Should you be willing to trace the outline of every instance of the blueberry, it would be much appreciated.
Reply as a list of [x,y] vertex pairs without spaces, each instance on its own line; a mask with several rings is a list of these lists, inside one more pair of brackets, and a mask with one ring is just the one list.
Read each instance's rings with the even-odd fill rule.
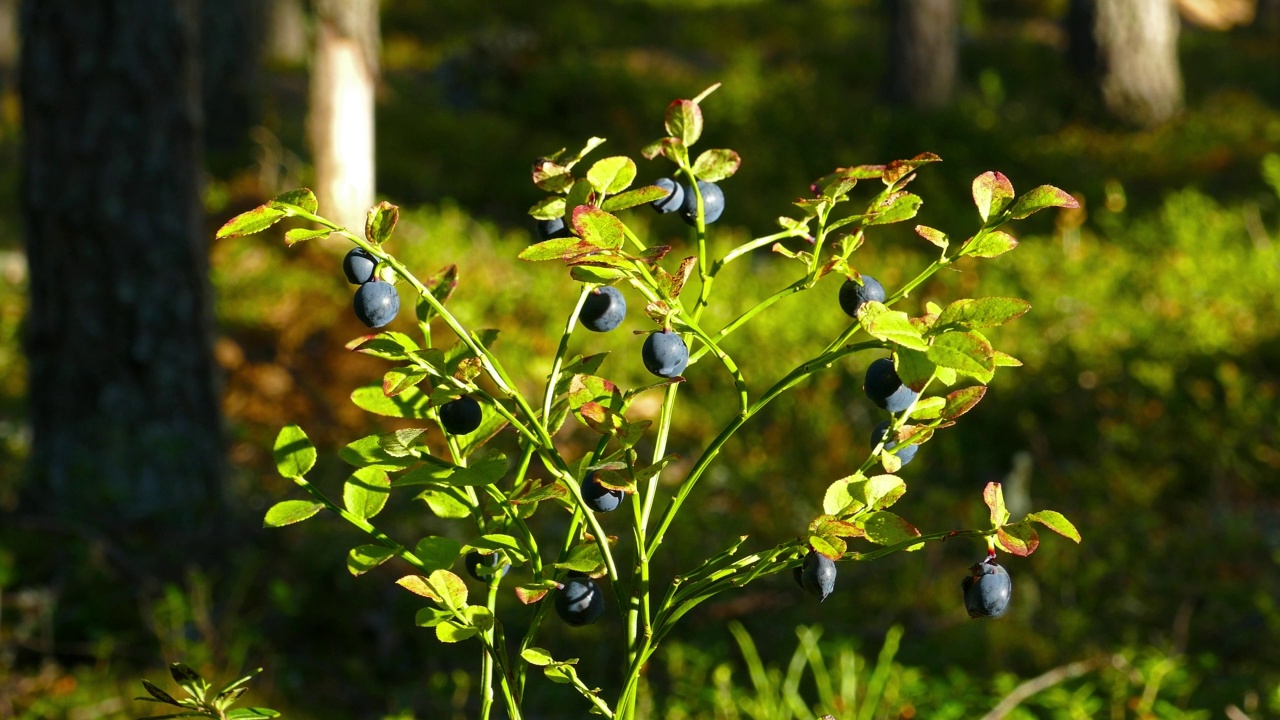
[[806,556],[799,576],[799,580],[802,587],[821,602],[827,598],[833,591],[837,571],[834,561],[814,550],[810,550]]
[[542,241],[558,238],[570,237],[572,235],[562,217],[558,217],[548,220],[542,220],[538,221],[536,227],[537,233]]
[[642,359],[645,366],[651,373],[659,377],[672,378],[679,376],[687,366],[689,358],[688,348],[683,340],[678,334],[667,330],[650,334],[646,339],[642,348]]
[[[487,554],[483,554],[477,551],[471,551],[464,557],[464,563],[469,574],[478,581],[487,583],[495,574],[499,577],[503,576],[510,570],[510,564],[504,562],[500,553],[495,552]],[[490,571],[486,574],[480,573],[481,567]]]
[[871,363],[866,372],[863,389],[869,399],[879,407],[893,413],[903,412],[917,399],[918,394],[902,383],[894,368],[893,361],[888,358],[880,358]]
[[996,563],[994,557],[990,557],[970,567],[970,575],[964,578],[962,585],[966,610],[971,618],[991,618],[1000,617],[1007,611],[1011,596],[1011,579],[1006,569]]
[[[716,183],[705,181],[698,181],[698,188],[703,197],[704,219],[704,224],[710,224],[716,221],[724,211],[725,201],[723,192]],[[691,187],[686,185],[682,187],[684,195],[681,210],[681,216],[689,225],[696,225],[697,211],[697,196]]]
[[585,578],[568,578],[556,594],[555,607],[558,615],[568,624],[575,627],[593,623],[604,613],[604,601],[602,593],[592,580]]
[[[891,421],[885,420],[878,424],[873,430],[870,437],[870,442],[872,449],[883,440]],[[912,444],[908,444],[896,453],[903,467],[910,463],[917,453],[919,445]],[[892,452],[897,446],[897,442],[892,439],[885,443],[884,452]]]
[[661,178],[652,184],[665,190],[669,193],[664,197],[652,202],[651,205],[657,213],[667,214],[681,209],[685,198],[684,186],[670,178]]
[[619,506],[625,494],[623,491],[607,489],[595,480],[595,473],[590,473],[583,480],[581,490],[586,506],[596,512],[606,513],[616,510]]
[[856,318],[858,309],[865,303],[873,301],[883,303],[887,297],[882,285],[872,277],[863,275],[861,284],[853,280],[847,280],[841,287],[839,293],[839,303],[843,311],[851,318]]
[[445,431],[451,435],[463,435],[473,432],[480,426],[482,419],[482,412],[480,404],[474,399],[469,396],[464,396],[444,404],[439,411],[439,417]]
[[352,284],[361,285],[374,279],[374,270],[378,261],[364,249],[357,247],[348,251],[343,261],[343,269],[347,279]]
[[604,286],[595,289],[589,294],[579,314],[579,319],[587,329],[596,332],[608,332],[618,327],[624,319],[626,311],[626,302],[624,297],[618,289],[612,286]]
[[390,323],[397,315],[400,305],[400,299],[394,285],[380,280],[372,280],[361,285],[357,290],[354,297],[354,311],[360,321],[370,328],[380,328]]

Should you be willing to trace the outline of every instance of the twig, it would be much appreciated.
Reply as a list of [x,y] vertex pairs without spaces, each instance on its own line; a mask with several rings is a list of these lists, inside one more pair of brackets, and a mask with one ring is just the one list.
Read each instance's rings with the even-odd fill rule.
[[1055,668],[1018,685],[989,712],[981,720],[1000,720],[1010,713],[1021,703],[1032,696],[1050,687],[1092,671],[1106,664],[1109,659],[1106,655],[1075,662]]

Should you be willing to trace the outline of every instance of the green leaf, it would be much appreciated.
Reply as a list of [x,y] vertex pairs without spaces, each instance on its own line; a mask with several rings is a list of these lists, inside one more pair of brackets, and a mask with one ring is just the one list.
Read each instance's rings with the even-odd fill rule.
[[287,206],[296,207],[314,215],[318,210],[318,202],[316,196],[309,188],[299,188],[294,190],[287,191],[273,198],[268,205],[277,209],[281,209],[287,212],[292,208]]
[[839,560],[847,549],[847,544],[842,539],[832,536],[826,536],[812,535],[808,538],[808,542],[814,551],[832,560]]
[[635,162],[631,158],[624,156],[613,156],[596,161],[587,172],[586,179],[598,193],[610,195],[621,192],[629,186],[635,178],[637,170]]
[[539,485],[528,483],[522,486],[520,492],[509,499],[513,505],[522,505],[541,502],[546,500],[566,498],[570,493],[562,481],[555,480],[549,480]]
[[169,668],[171,676],[176,683],[197,700],[204,700],[205,691],[208,689],[208,685],[195,670],[180,662],[171,664]]
[[414,387],[406,389],[393,397],[388,397],[384,394],[381,382],[359,387],[351,393],[351,400],[356,406],[374,414],[390,417],[421,419],[427,418],[429,395]]
[[572,570],[587,573],[592,573],[603,564],[603,559],[599,546],[593,542],[575,546],[563,562],[556,563],[554,567],[565,570]]
[[854,523],[825,514],[815,518],[811,523],[808,531],[812,534],[836,538],[847,537],[860,537],[864,534],[863,530]]
[[393,457],[405,457],[412,456],[416,457],[417,453],[427,451],[424,435],[429,431],[425,428],[402,428],[402,429],[387,433],[378,436],[379,447],[389,455]]
[[576,671],[569,663],[553,663],[544,669],[545,676],[550,680],[558,684],[574,684],[577,677]]
[[693,167],[694,174],[701,180],[709,182],[718,182],[734,175],[741,166],[741,159],[738,153],[729,149],[710,149],[700,154],[696,160]]
[[534,164],[532,171],[532,180],[536,186],[547,192],[560,193],[570,188],[575,181],[569,168],[549,158],[539,158]]
[[466,606],[468,594],[467,587],[461,578],[448,570],[441,569],[431,572],[429,576],[429,585],[438,592],[443,592],[441,599],[445,604],[454,609],[459,609]]
[[425,566],[424,571],[431,572],[438,570],[449,570],[462,553],[462,544],[450,538],[439,536],[428,536],[419,541],[415,547],[414,554]]
[[365,236],[372,243],[380,245],[391,237],[399,218],[399,208],[387,201],[383,201],[370,209],[367,215],[365,229]]
[[858,315],[868,333],[877,338],[912,349],[923,351],[929,350],[929,345],[923,338],[920,331],[910,320],[905,312],[890,310],[880,302],[872,301],[864,303],[859,309]]
[[258,233],[269,228],[279,221],[287,216],[285,212],[266,205],[262,205],[237,216],[226,222],[216,233],[216,239],[224,239],[241,237]]
[[415,366],[401,368],[395,368],[384,374],[382,385],[383,394],[387,397],[394,397],[416,386],[429,376],[429,371],[423,368]]
[[442,480],[447,483],[456,486],[486,486],[497,482],[506,474],[508,465],[506,456],[502,452],[491,451],[467,467],[460,468]]
[[1050,510],[1043,510],[1026,515],[1025,521],[1032,521],[1040,523],[1051,530],[1078,543],[1082,541],[1081,535],[1072,523],[1060,513]]
[[933,376],[936,366],[932,361],[928,359],[927,353],[921,350],[903,347],[896,350],[894,354],[895,370],[902,382],[916,392],[922,392]]
[[994,363],[996,367],[1020,367],[1024,364],[1016,358],[998,350],[994,352]]
[[410,352],[420,350],[417,344],[406,334],[394,331],[385,331],[380,333],[362,336],[349,341],[345,346],[347,350],[395,361],[402,361],[408,359]]
[[823,512],[829,515],[836,516],[843,514],[850,505],[855,502],[849,490],[851,478],[845,478],[836,481],[829,485],[824,495],[823,504]]
[[916,225],[915,230],[916,234],[938,247],[945,250],[949,244],[948,236],[943,232],[927,226],[921,225]]
[[1048,185],[1042,185],[1022,195],[1014,204],[1010,211],[1013,219],[1022,219],[1043,209],[1053,207],[1074,209],[1079,208],[1079,202],[1070,194],[1056,187]]
[[867,218],[863,220],[863,225],[869,226],[889,224],[907,220],[916,216],[922,201],[920,197],[910,192],[900,191],[891,194],[881,199],[870,208]]
[[947,395],[945,405],[940,414],[941,417],[947,420],[953,420],[968,412],[984,397],[988,387],[981,385],[977,385],[957,390]]
[[544,580],[542,585],[532,584],[527,584],[516,586],[514,592],[521,603],[527,605],[538,602],[543,599],[550,590],[555,588],[554,582],[549,580]]
[[886,164],[879,175],[887,186],[893,186],[906,177],[919,167],[930,163],[941,162],[941,158],[934,153],[924,152],[908,160],[896,160]]
[[599,252],[599,248],[578,237],[565,237],[552,239],[529,245],[518,254],[518,259],[531,262],[536,262],[554,260],[568,260],[590,255]]
[[[893,513],[885,511],[870,512],[857,521],[866,532],[866,538],[875,544],[884,545],[891,545],[906,541],[920,536],[919,530],[902,518]],[[914,545],[907,549],[914,550],[922,545]]]
[[436,626],[436,631],[437,637],[441,642],[450,643],[455,643],[476,636],[480,631],[478,628],[470,626],[461,626],[451,622],[445,622]]
[[430,586],[426,577],[419,575],[409,575],[403,577],[396,581],[396,584],[415,594],[438,602],[443,602],[440,597]]
[[369,519],[377,515],[384,508],[389,496],[390,481],[386,472],[382,470],[367,467],[357,469],[348,479],[344,486],[344,504],[350,513],[363,520]]
[[626,238],[623,224],[618,218],[598,208],[587,205],[575,207],[572,214],[572,226],[576,234],[580,236],[585,243],[604,250],[616,250],[623,246]]
[[1030,555],[1038,548],[1039,542],[1038,534],[1029,522],[1024,520],[1017,523],[1002,526],[997,530],[996,539],[997,543],[1004,551],[1017,556],[1024,557]]
[[521,654],[522,659],[531,665],[542,667],[549,665],[554,662],[552,655],[547,651],[543,649],[535,647],[528,647]]
[[364,544],[354,548],[348,553],[347,562],[347,569],[354,576],[359,576],[380,565],[394,555],[395,551],[382,545]]
[[285,242],[286,246],[292,246],[305,241],[327,237],[332,232],[327,229],[317,229],[293,228],[285,232]]
[[666,196],[668,191],[658,186],[650,185],[631,190],[608,197],[601,205],[601,209],[607,212],[614,212],[652,202]]
[[1000,527],[1008,521],[1010,514],[1005,505],[1001,484],[996,482],[989,482],[985,487],[983,493],[983,499],[990,511],[990,521],[993,528]]
[[623,409],[623,395],[617,385],[604,378],[587,374],[577,373],[571,378],[568,390],[568,398],[571,410],[577,411],[587,403],[594,402],[611,409]]
[[849,491],[854,500],[866,507],[876,510],[882,510],[891,506],[905,494],[907,487],[905,481],[895,475],[885,474],[851,482],[849,486]]
[[264,519],[264,527],[281,527],[305,520],[313,516],[324,507],[321,503],[302,500],[285,500],[277,503],[268,510]]
[[444,622],[451,620],[455,616],[450,611],[439,608],[431,607],[423,607],[415,615],[415,625],[419,627],[435,627]]
[[269,708],[253,707],[249,708],[239,708],[228,711],[226,715],[227,720],[268,720],[272,718],[280,717],[281,713]]
[[160,702],[166,703],[172,705],[181,707],[179,702],[166,692],[150,681],[143,679],[142,683],[147,691],[152,697]]
[[551,220],[563,217],[566,211],[566,205],[565,198],[558,196],[548,196],[536,203],[530,208],[529,213],[535,220]]
[[994,171],[988,171],[975,178],[972,185],[973,200],[984,223],[991,217],[1000,214],[1014,198],[1014,190],[1010,181],[1001,173]]
[[928,348],[928,358],[939,366],[950,368],[962,373],[976,377],[984,381],[989,380],[994,370],[993,349],[987,341],[975,333],[969,332],[951,332],[938,336]]
[[417,459],[411,456],[399,457],[392,456],[383,449],[380,435],[371,435],[352,442],[339,451],[339,457],[345,462],[355,467],[362,467],[375,468],[391,471],[400,470],[411,466],[416,463]]
[[1003,254],[1013,249],[1018,245],[1018,241],[1010,235],[1002,231],[988,231],[966,246],[963,251],[962,255],[984,258],[993,258]]
[[700,138],[703,128],[703,118],[700,106],[696,102],[685,99],[678,99],[670,103],[665,111],[664,126],[670,136],[680,139],[686,147],[693,144]]
[[933,328],[935,332],[947,327],[980,328],[996,327],[1021,316],[1031,309],[1030,303],[1018,298],[987,297],[976,299],[962,299],[953,302],[945,308],[934,323]]
[[500,551],[506,552],[509,556],[522,562],[527,559],[527,553],[513,536],[505,534],[486,534],[471,542],[465,547],[474,549]]
[[616,268],[585,265],[572,265],[570,269],[570,277],[579,282],[599,284],[608,284],[629,276],[628,272]]
[[283,478],[301,478],[314,467],[317,456],[315,448],[303,430],[295,423],[282,428],[278,434],[273,447],[273,454],[278,472]]
[[464,614],[467,618],[470,624],[482,632],[486,631],[492,628],[494,624],[494,618],[492,612],[486,607],[482,605],[476,605],[465,608]]
[[936,396],[919,399],[910,415],[910,419],[921,420],[926,420],[938,418],[946,402],[944,398]]
[[471,508],[455,496],[444,490],[430,489],[420,494],[417,498],[423,500],[437,517],[448,519],[459,519],[471,517]]

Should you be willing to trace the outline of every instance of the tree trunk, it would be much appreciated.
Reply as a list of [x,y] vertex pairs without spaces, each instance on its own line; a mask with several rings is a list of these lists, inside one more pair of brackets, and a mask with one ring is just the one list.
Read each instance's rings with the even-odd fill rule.
[[958,0],[887,0],[890,20],[888,94],[892,101],[912,107],[934,109],[948,106],[954,94],[958,64]]
[[263,29],[267,16],[265,0],[203,0],[200,22],[201,34],[201,83],[204,113],[204,140],[211,171],[220,177],[252,162],[250,130],[260,122],[262,89],[261,62],[264,44]]
[[309,42],[307,32],[307,16],[301,0],[269,0],[269,12],[266,54],[270,60],[290,66],[301,66],[306,62],[309,48]]
[[321,214],[356,232],[362,232],[367,211],[374,201],[374,89],[377,76],[378,8],[376,0],[316,0],[316,46],[312,72],[310,96],[310,132],[315,164],[316,188]]
[[1183,107],[1183,87],[1177,52],[1179,20],[1173,0],[1095,0],[1094,35],[1097,43],[1101,76],[1100,87],[1103,103],[1112,115],[1124,121],[1144,126],[1152,126],[1168,120]]
[[24,489],[24,507],[83,532],[100,532],[125,551],[146,547],[153,568],[198,556],[205,533],[226,520],[221,511],[224,451],[218,387],[212,355],[212,307],[201,193],[201,123],[198,61],[198,3],[194,0],[100,0],[86,4],[27,0],[22,4],[20,78],[24,136],[22,203],[30,277],[30,304],[26,333],[32,430],[31,477]]

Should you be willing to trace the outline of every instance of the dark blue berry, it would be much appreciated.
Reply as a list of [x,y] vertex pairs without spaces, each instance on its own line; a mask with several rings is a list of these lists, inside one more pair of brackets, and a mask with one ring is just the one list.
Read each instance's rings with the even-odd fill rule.
[[676,333],[669,331],[651,333],[646,339],[642,348],[642,359],[646,369],[654,375],[664,378],[673,378],[679,376],[687,366],[689,358],[688,348],[682,338]]
[[451,435],[463,435],[473,432],[480,426],[483,414],[480,404],[474,399],[469,396],[463,396],[442,405],[439,411],[440,420],[445,431]]
[[[723,192],[716,183],[705,181],[698,181],[698,188],[702,195],[704,214],[704,224],[710,224],[716,221],[724,211],[725,201]],[[681,216],[689,225],[696,225],[697,211],[697,197],[691,186],[683,186],[684,196],[681,211]]]
[[558,238],[570,237],[572,233],[568,229],[562,216],[548,220],[542,220],[538,221],[536,227],[537,233],[542,241]]
[[581,490],[586,506],[596,512],[606,513],[616,510],[620,505],[625,495],[622,490],[611,490],[599,484],[595,479],[595,473],[590,473],[583,480]]
[[[496,552],[485,554],[475,551],[471,551],[464,557],[464,563],[469,574],[478,581],[487,583],[495,574],[499,577],[503,576],[510,570],[510,564],[503,561],[502,555]],[[480,572],[483,567],[485,573]]]
[[685,197],[684,186],[670,178],[661,178],[652,184],[669,192],[666,196],[652,202],[651,206],[659,213],[665,214],[681,210]]
[[[890,421],[886,420],[878,424],[873,430],[870,437],[870,442],[872,449],[883,440],[890,425]],[[919,445],[909,444],[904,447],[896,453],[903,467],[910,463],[917,453]],[[897,442],[891,439],[885,443],[884,452],[892,452],[897,446]]]
[[348,251],[343,261],[343,269],[347,279],[352,284],[361,285],[372,280],[377,263],[376,259],[364,249],[357,247]]
[[556,594],[555,601],[555,609],[564,622],[575,627],[593,623],[604,613],[604,599],[602,593],[592,580],[585,578],[568,578]]
[[895,371],[893,361],[888,358],[880,358],[871,363],[866,372],[863,389],[869,399],[879,407],[891,413],[904,412],[919,396],[903,383]]
[[612,286],[605,286],[595,289],[588,295],[579,314],[579,319],[587,329],[596,332],[608,332],[618,327],[625,317],[626,309],[626,302],[624,297],[618,289]]
[[873,301],[883,303],[887,297],[882,285],[872,277],[863,275],[861,284],[853,280],[847,280],[841,287],[839,293],[839,303],[843,311],[852,318],[856,318],[858,309],[865,303]]
[[810,550],[806,556],[799,577],[800,583],[803,588],[821,602],[827,598],[833,591],[837,571],[834,561],[814,550]]
[[390,323],[397,315],[400,305],[400,299],[394,285],[380,280],[372,280],[361,285],[357,290],[354,297],[354,311],[360,321],[370,328],[380,328]]
[[993,556],[970,567],[970,575],[964,578],[962,585],[966,610],[971,618],[994,618],[1002,616],[1007,611],[1011,596],[1011,579],[1006,569],[996,563]]

